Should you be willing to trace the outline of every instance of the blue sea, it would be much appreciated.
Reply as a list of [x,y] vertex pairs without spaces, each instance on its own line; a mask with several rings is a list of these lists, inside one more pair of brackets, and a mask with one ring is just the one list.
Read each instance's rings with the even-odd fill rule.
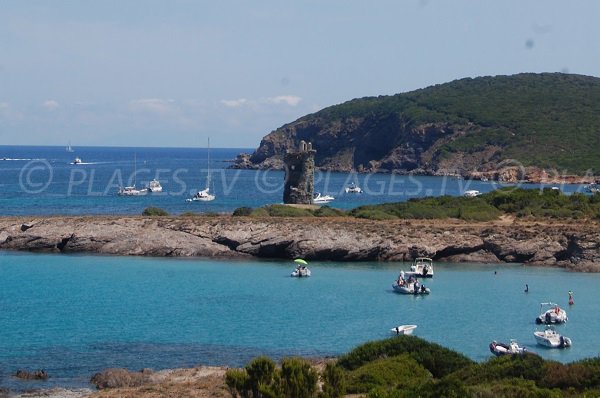
[[[318,357],[342,354],[365,342],[389,337],[391,328],[401,324],[417,324],[416,335],[458,351],[477,361],[489,359],[488,345],[492,340],[505,341],[513,338],[545,358],[565,362],[600,355],[600,346],[589,336],[595,336],[600,325],[600,302],[596,298],[600,275],[518,265],[436,264],[435,277],[425,282],[432,292],[429,296],[406,296],[394,293],[390,286],[405,263],[351,263],[311,262],[312,278],[290,278],[293,265],[291,261],[219,261],[208,259],[177,259],[11,253],[0,253],[0,386],[21,389],[59,385],[74,387],[88,386],[90,375],[106,367],[126,367],[131,369],[189,367],[199,364],[241,366],[254,356],[265,354],[276,359],[291,355]],[[556,328],[573,339],[573,347],[562,350],[552,350],[536,346],[533,334],[537,326],[534,321],[544,301],[554,301],[567,309],[569,322]],[[10,376],[19,368],[47,370],[51,377],[47,382],[22,382]],[[569,289],[574,291],[575,305],[567,305]],[[529,293],[523,292],[526,282],[529,286]]]
[[[282,202],[284,179],[283,171],[228,170],[237,153],[253,151],[248,148],[210,149],[210,162],[211,188],[218,198],[211,202],[186,202],[196,191],[205,188],[209,169],[207,148],[137,148],[115,147],[75,147],[73,152],[66,152],[65,147],[0,146],[0,212],[4,215],[62,215],[139,214],[148,206],[158,206],[173,214],[192,212],[230,213],[237,208],[244,206],[255,207]],[[415,197],[447,195],[461,195],[467,190],[490,191],[502,186],[498,183],[466,180],[449,177],[407,176],[392,174],[370,174],[317,172],[315,176],[315,190],[336,197],[330,205],[344,210],[362,205],[402,201]],[[156,177],[161,183],[165,192],[141,197],[121,197],[116,195],[120,186],[136,184],[140,188]],[[348,194],[343,191],[352,181],[366,191],[362,194]],[[566,185],[558,187],[565,192],[585,191],[582,185]],[[522,184],[523,188],[540,189],[548,186],[533,184]],[[78,156],[83,162],[78,165],[70,164]]]
[[[0,386],[19,390],[57,385],[71,387],[89,386],[90,375],[107,367],[126,367],[131,369],[188,367],[199,364],[241,366],[257,355],[265,354],[277,359],[289,355],[318,356],[341,355],[361,343],[390,336],[389,329],[400,324],[418,324],[416,335],[461,352],[478,361],[489,358],[488,342],[513,338],[545,357],[563,362],[599,355],[600,347],[591,340],[600,325],[600,302],[595,298],[600,275],[569,273],[561,270],[510,265],[437,264],[435,278],[426,282],[433,292],[427,297],[400,296],[390,286],[404,264],[311,262],[313,277],[300,280],[288,277],[293,265],[288,261],[139,258],[80,255],[55,255],[0,252]],[[76,147],[73,153],[60,147],[0,146],[0,215],[65,215],[140,214],[147,206],[158,206],[173,214],[188,212],[229,213],[241,206],[257,207],[282,201],[284,173],[280,171],[231,170],[227,168],[238,153],[252,149],[211,149],[210,170],[217,199],[212,202],[186,202],[187,198],[205,186],[209,169],[207,148],[140,148]],[[499,187],[498,183],[462,180],[457,178],[321,172],[315,175],[316,190],[337,197],[331,206],[346,209],[362,205],[406,200],[414,196],[460,195],[471,188],[485,193]],[[569,324],[558,327],[574,341],[568,350],[551,350],[535,347],[533,333],[540,302],[552,300],[567,307],[567,291],[575,291],[575,305],[568,308]],[[165,192],[141,197],[117,197],[118,186],[135,184],[142,186],[154,178],[160,180]],[[11,376],[19,369],[46,369],[51,377],[47,382],[22,382]],[[365,190],[364,194],[346,194],[343,189],[353,181]],[[581,185],[560,186],[564,192],[584,191]],[[525,188],[540,189],[545,187],[528,183]],[[78,156],[83,164],[70,164]],[[531,291],[523,293],[525,282]]]

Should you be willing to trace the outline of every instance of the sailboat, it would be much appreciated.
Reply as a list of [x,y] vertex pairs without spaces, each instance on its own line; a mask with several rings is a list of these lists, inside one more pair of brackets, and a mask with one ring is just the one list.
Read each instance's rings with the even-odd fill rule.
[[137,170],[136,163],[137,165],[136,156],[134,153],[134,182],[132,186],[130,186],[120,187],[118,193],[119,196],[138,196],[145,195],[148,193],[148,189],[137,189],[136,186],[136,180]]
[[210,137],[208,140],[207,156],[208,160],[207,176],[206,189],[199,191],[190,199],[187,201],[213,201],[216,197],[215,195],[210,193],[210,180],[211,176],[210,169]]
[[70,140],[69,142],[65,149],[67,153],[68,152],[70,153],[74,152],[73,148],[71,147]]

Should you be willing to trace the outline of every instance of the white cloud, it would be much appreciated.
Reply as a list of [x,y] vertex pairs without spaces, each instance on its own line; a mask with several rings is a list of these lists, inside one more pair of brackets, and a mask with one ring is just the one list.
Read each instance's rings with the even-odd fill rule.
[[9,108],[9,103],[7,102],[0,102],[0,110],[5,110]]
[[290,106],[294,106],[294,107],[298,105],[302,99],[302,98],[297,96],[291,95],[286,95],[282,96],[278,96],[272,97],[267,98],[267,103],[276,104],[282,104],[284,103]]
[[43,102],[42,106],[47,109],[50,110],[54,110],[60,107],[59,103],[55,100],[47,100]]
[[231,108],[237,108],[244,107],[257,108],[261,105],[278,105],[283,104],[294,107],[298,105],[303,98],[297,96],[291,95],[283,95],[281,96],[277,96],[264,98],[257,100],[252,100],[244,98],[235,99],[231,100],[221,100],[220,102],[225,106]]
[[136,112],[148,112],[155,113],[161,115],[165,115],[173,113],[176,109],[174,100],[170,99],[144,98],[146,99],[141,99],[133,100],[129,102],[129,110]]
[[227,100],[221,100],[220,102],[227,107],[236,108],[245,105],[249,104],[248,100],[244,98],[239,98],[241,99]]

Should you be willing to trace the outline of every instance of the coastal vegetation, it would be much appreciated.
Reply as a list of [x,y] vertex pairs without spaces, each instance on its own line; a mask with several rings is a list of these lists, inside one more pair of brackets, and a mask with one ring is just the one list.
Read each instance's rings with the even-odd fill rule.
[[[384,340],[369,342],[330,362],[319,373],[304,360],[296,358],[284,358],[279,368],[267,357],[256,358],[243,369],[232,369],[226,372],[226,383],[234,397],[341,397],[347,394],[362,394],[371,398],[449,397],[587,397],[600,395],[600,358],[587,359],[567,364],[546,360],[535,354],[493,357],[479,364],[454,351],[414,336],[401,335]],[[320,392],[316,387],[318,376],[323,384]]]
[[161,208],[155,207],[147,207],[147,208],[143,210],[142,215],[145,216],[169,216],[169,213],[165,210]]
[[300,140],[310,141],[316,150],[315,166],[326,170],[341,171],[417,172],[434,175],[484,173],[490,177],[504,180],[506,176],[496,173],[508,163],[546,170],[558,170],[560,174],[575,174],[579,176],[600,171],[600,142],[597,137],[600,130],[600,78],[580,75],[559,73],[525,73],[509,76],[490,76],[462,79],[397,95],[359,98],[322,109],[283,126],[264,137],[258,149],[249,157],[241,159],[239,167],[282,168],[281,158],[286,151],[296,149]]
[[567,195],[557,190],[547,188],[541,190],[506,187],[473,198],[448,196],[417,198],[402,202],[362,206],[346,211],[324,206],[316,209],[279,205],[271,205],[255,209],[247,207],[236,209],[232,215],[256,217],[264,216],[279,217],[351,217],[375,220],[410,219],[442,219],[451,218],[469,221],[488,221],[496,219],[502,215],[507,214],[522,218],[585,219],[600,219],[600,195],[587,195],[580,193]]

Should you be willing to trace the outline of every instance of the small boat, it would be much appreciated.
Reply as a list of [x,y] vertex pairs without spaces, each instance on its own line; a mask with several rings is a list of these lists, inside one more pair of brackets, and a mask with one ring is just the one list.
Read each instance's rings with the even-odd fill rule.
[[540,314],[535,320],[537,324],[556,324],[565,323],[568,319],[566,311],[558,306],[558,304],[550,302],[540,303]]
[[391,329],[390,328],[391,333],[398,335],[411,335],[413,332],[417,327],[417,325],[400,325],[396,327]]
[[544,346],[551,348],[566,348],[571,346],[572,342],[570,338],[561,335],[551,326],[547,326],[544,331],[535,331],[534,336],[538,344]]
[[323,204],[328,203],[334,200],[335,199],[333,196],[327,195],[320,195],[322,194],[318,192],[314,194],[313,199],[313,203],[316,204]]
[[392,286],[393,290],[399,293],[404,294],[419,295],[426,294],[430,294],[430,289],[423,284],[419,283],[416,277],[412,276],[405,278],[405,274],[404,271],[401,271],[397,279],[393,282]]
[[163,189],[159,181],[155,179],[153,179],[153,180],[149,182],[146,188],[149,191],[147,192],[155,193],[159,193],[163,191]]
[[475,197],[481,195],[481,192],[477,190],[468,190],[463,193],[464,198],[465,197]]
[[71,147],[70,140],[69,142],[65,149],[67,153],[68,152],[70,153],[74,152],[73,148]]
[[516,340],[511,339],[509,344],[502,343],[494,341],[489,344],[489,348],[492,353],[497,356],[510,355],[524,355],[528,350],[524,347],[519,346]]
[[410,271],[406,272],[406,277],[421,277],[432,278],[434,274],[433,266],[433,262],[431,258],[423,257],[417,257],[414,261],[410,268]]
[[311,272],[309,268],[304,265],[299,264],[290,275],[292,277],[309,277],[311,276]]
[[119,196],[142,196],[147,194],[149,190],[145,189],[137,189],[134,184],[134,186],[132,186],[120,187],[118,193]]
[[202,201],[206,202],[215,200],[216,196],[210,193],[211,178],[210,163],[210,138],[208,139],[207,154],[207,173],[206,188],[197,192],[192,198],[187,199],[188,202],[197,201]]
[[77,157],[70,163],[75,165],[77,164],[81,164],[82,162],[81,158]]
[[361,193],[363,192],[361,188],[357,186],[353,181],[349,186],[345,188],[345,192],[348,193]]

